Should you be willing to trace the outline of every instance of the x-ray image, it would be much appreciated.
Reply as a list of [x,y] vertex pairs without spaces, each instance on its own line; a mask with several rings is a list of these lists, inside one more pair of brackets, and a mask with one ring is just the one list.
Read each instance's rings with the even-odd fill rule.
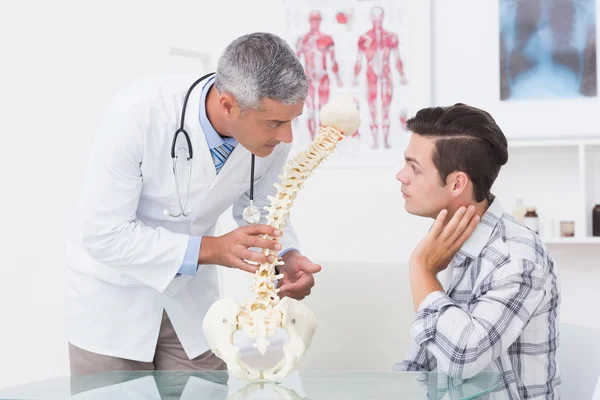
[[597,96],[596,57],[596,7],[595,0],[499,0],[500,12],[500,94],[502,100],[523,100],[586,97]]

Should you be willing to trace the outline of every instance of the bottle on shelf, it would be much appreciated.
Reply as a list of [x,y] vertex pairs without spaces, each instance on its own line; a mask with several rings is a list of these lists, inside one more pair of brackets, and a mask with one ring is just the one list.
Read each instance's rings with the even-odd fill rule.
[[536,208],[527,208],[527,210],[524,216],[524,222],[525,226],[529,228],[535,232],[535,233],[539,234],[539,220],[538,215],[536,211]]
[[523,202],[522,198],[517,198],[516,201],[512,214],[519,222],[524,223],[524,221],[525,215],[527,210],[523,203]]
[[592,211],[592,236],[600,236],[600,201],[598,201]]

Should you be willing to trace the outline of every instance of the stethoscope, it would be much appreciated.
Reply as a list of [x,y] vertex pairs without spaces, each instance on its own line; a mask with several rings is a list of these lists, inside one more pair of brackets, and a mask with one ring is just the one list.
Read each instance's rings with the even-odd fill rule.
[[[177,218],[182,216],[186,217],[190,215],[192,209],[186,208],[188,203],[192,177],[192,169],[193,149],[189,135],[184,128],[185,115],[188,100],[191,93],[198,84],[215,73],[209,73],[196,80],[190,87],[186,93],[184,100],[181,114],[180,125],[173,136],[171,148],[171,155],[173,166],[173,171],[177,198],[180,209],[179,214],[173,214],[166,209],[162,212],[166,216]],[[177,138],[180,133],[185,136],[187,147],[187,151],[186,160],[188,164],[188,169],[189,177],[185,202],[182,202],[179,187],[179,183],[177,171],[177,163],[180,157],[177,153],[175,149]],[[251,160],[250,195],[250,205],[243,210],[243,220],[251,224],[257,223],[260,219],[260,213],[258,209],[254,204],[254,181],[255,155],[252,153]]]

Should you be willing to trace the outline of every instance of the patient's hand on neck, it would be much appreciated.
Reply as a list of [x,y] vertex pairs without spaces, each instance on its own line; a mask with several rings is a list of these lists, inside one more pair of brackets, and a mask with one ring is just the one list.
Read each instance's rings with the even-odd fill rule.
[[455,211],[453,216],[449,217],[447,210],[442,210],[438,215],[431,229],[413,251],[409,260],[409,269],[414,308],[416,312],[423,300],[431,293],[437,291],[443,291],[443,287],[437,278],[437,274],[447,268],[454,255],[470,237],[480,220],[480,216],[475,214],[476,207],[472,205],[468,207],[460,207]]
[[[448,217],[444,220],[443,226],[445,227],[455,214],[457,210],[461,207],[467,207],[471,206],[475,206],[474,215],[483,216],[489,207],[490,203],[487,199],[481,202],[477,203],[473,199],[467,200],[458,199],[446,208],[448,212]],[[432,217],[435,219],[436,216]]]

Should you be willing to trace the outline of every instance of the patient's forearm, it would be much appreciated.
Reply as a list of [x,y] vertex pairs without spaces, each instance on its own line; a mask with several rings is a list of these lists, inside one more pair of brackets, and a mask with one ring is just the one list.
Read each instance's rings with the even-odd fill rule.
[[415,313],[417,311],[420,305],[427,296],[432,293],[438,291],[445,291],[434,273],[423,269],[416,265],[410,265],[410,279],[413,301]]

